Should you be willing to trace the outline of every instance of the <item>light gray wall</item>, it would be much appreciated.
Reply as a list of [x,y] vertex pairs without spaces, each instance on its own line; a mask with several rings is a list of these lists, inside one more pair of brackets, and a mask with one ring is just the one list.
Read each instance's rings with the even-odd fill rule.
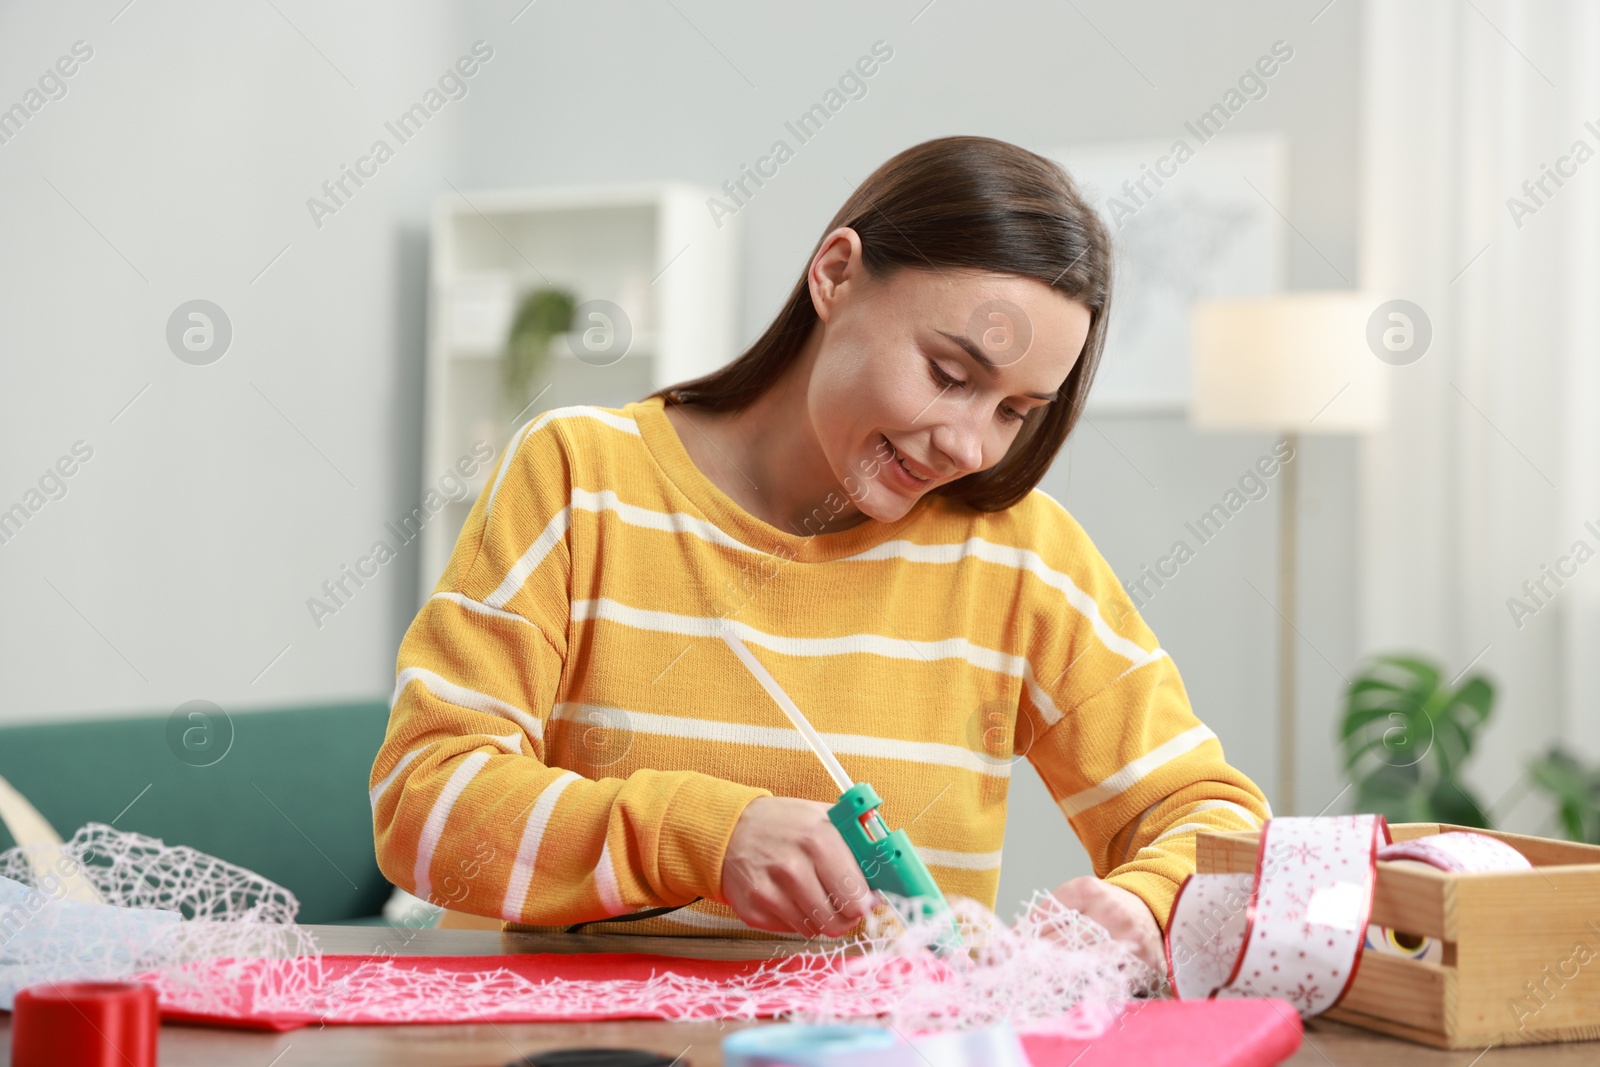
[[[416,98],[468,43],[439,6],[425,5],[401,15],[380,7],[281,6],[293,25],[269,5],[123,4],[0,6],[0,99],[8,107],[78,39],[93,49],[60,99],[45,105],[0,151],[0,194],[6,205],[0,261],[0,505],[12,505],[79,439],[94,455],[0,552],[0,669],[8,680],[0,721],[170,710],[191,699],[209,699],[227,709],[298,700],[372,696],[389,689],[402,603],[414,603],[405,570],[395,565],[318,631],[304,603],[417,498],[425,212],[451,148],[446,110],[319,230],[305,201],[380,136],[384,120]],[[164,339],[169,314],[194,297],[221,305],[234,327],[230,350],[208,367],[179,362]]]
[[[0,155],[0,190],[9,205],[0,253],[0,504],[9,504],[80,437],[96,455],[0,555],[0,665],[10,685],[3,721],[169,709],[196,697],[233,707],[385,692],[417,588],[409,555],[316,630],[303,602],[415,502],[419,475],[426,210],[434,193],[458,188],[679,178],[718,186],[760,155],[878,39],[894,47],[893,59],[741,212],[746,238],[742,340],[760,332],[849,187],[899,149],[937,135],[980,132],[1042,150],[1082,142],[1175,136],[1279,38],[1296,54],[1231,128],[1285,133],[1291,146],[1291,287],[1344,288],[1355,268],[1356,6],[1314,3],[897,3],[892,5],[538,4],[447,4],[134,7],[93,13],[13,5],[0,10],[0,101],[7,104],[78,38],[96,54]],[[1272,785],[1274,612],[1244,580],[1273,597],[1276,492],[1247,508],[1151,601],[1145,616],[1181,668],[1195,706],[1241,769]],[[1175,414],[1093,416],[1057,464],[1044,486],[1078,516],[1115,568],[1130,572],[1153,560],[1272,443],[1266,436],[1196,434]],[[1308,807],[1338,792],[1328,741],[1339,688],[1354,656],[1353,451],[1346,441],[1310,441],[1303,453],[1302,794]],[[315,228],[304,203],[479,38],[496,49],[492,62],[336,216]],[[1088,869],[1080,848],[1026,764],[1017,772],[1001,904]],[[171,309],[194,296],[219,302],[234,321],[234,349],[209,368],[179,364],[162,339]]]
[[[881,38],[895,49],[859,100],[853,100],[740,211],[746,230],[743,341],[759,334],[798,275],[822,228],[854,185],[895,151],[934,136],[979,132],[1045,151],[1073,143],[1176,136],[1280,38],[1296,50],[1260,99],[1241,111],[1229,130],[1283,132],[1291,146],[1289,217],[1300,233],[1287,248],[1291,288],[1348,288],[1354,283],[1357,26],[1355,5],[1336,5],[1311,24],[1319,4],[1077,4],[967,5],[917,2],[868,11],[853,5],[723,12],[710,6],[638,7],[611,40],[591,50],[595,8],[534,7],[517,25],[537,17],[543,34],[515,39],[503,89],[462,116],[460,166],[465,180],[477,185],[678,177],[720,186],[786,134],[783,124],[822,96],[846,67]],[[1247,582],[1276,597],[1277,485],[1266,499],[1249,505],[1150,602],[1144,616],[1178,663],[1198,714],[1221,736],[1230,759],[1270,791],[1274,785],[1275,613]],[[1268,436],[1197,434],[1176,414],[1091,416],[1043,486],[1077,515],[1113,566],[1126,576],[1165,554],[1189,520],[1217,501],[1273,442]],[[1332,720],[1354,656],[1353,444],[1322,438],[1302,445],[1301,794],[1306,815],[1334,799],[1341,786],[1331,757]],[[1089,869],[1086,857],[1030,765],[1017,766],[1000,895],[1002,907]],[[502,32],[502,4],[469,6],[473,37]]]

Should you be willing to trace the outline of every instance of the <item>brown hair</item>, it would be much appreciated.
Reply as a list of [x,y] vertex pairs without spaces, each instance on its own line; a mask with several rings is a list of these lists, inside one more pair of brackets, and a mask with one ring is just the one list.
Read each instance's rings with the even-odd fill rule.
[[[950,136],[926,141],[896,154],[859,185],[822,233],[849,226],[860,235],[864,265],[871,278],[882,279],[903,268],[934,269],[945,267],[1035,277],[1089,308],[1092,319],[1082,352],[1052,403],[1030,411],[1006,455],[995,465],[930,490],[984,511],[999,511],[1021,500],[1039,483],[1080,416],[1104,345],[1112,282],[1111,244],[1108,230],[1061,165],[1012,144],[985,136]],[[798,354],[818,319],[804,272],[766,331],[736,359],[711,373],[652,392],[670,403],[696,403],[716,412],[744,410],[773,384]],[[807,265],[822,245],[820,237]]]

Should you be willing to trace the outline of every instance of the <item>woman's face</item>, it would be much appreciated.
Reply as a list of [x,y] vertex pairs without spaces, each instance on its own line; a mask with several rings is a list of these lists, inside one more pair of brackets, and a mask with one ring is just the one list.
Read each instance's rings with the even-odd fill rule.
[[1083,349],[1092,318],[1087,307],[1033,278],[950,269],[902,269],[883,281],[868,278],[861,259],[859,237],[848,227],[831,233],[812,264],[808,280],[822,331],[809,381],[808,404],[812,425],[834,475],[862,512],[883,522],[899,519],[929,490],[1000,462],[1029,413],[1052,402]]

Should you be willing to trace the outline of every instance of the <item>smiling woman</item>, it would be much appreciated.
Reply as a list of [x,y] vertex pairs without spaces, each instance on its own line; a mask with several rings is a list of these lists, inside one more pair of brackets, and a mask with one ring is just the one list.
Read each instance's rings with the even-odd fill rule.
[[[951,389],[969,412],[974,405],[962,394],[973,375],[983,376],[982,403],[994,400],[996,367],[987,365],[982,350],[999,344],[1004,384],[1022,383],[1035,393],[1005,417],[1022,414],[998,461],[950,473],[935,490],[986,511],[1006,508],[1036,486],[1079,417],[1103,348],[1111,294],[1110,241],[1103,225],[1060,166],[1009,144],[982,137],[949,137],[923,143],[894,157],[860,186],[829,223],[806,276],[799,279],[767,331],[741,356],[716,372],[651,394],[707,412],[748,411],[790,369],[814,359],[823,336],[812,328],[835,313],[844,317],[832,325],[834,362],[820,396],[850,395],[855,375],[902,375],[911,365],[902,358],[915,349],[936,368],[914,372],[937,378],[932,393]],[[893,343],[895,361],[868,359],[863,344],[880,345]],[[910,387],[904,378],[873,383]]]
[[1254,828],[1269,813],[1261,790],[1225,761],[1219,740],[1193,713],[1176,669],[1081,526],[1037,485],[1079,417],[1104,342],[1112,273],[1107,231],[1059,165],[997,139],[949,136],[904,150],[867,178],[829,224],[775,321],[745,353],[718,371],[618,408],[575,406],[544,412],[515,437],[464,527],[448,568],[403,640],[389,731],[370,778],[379,862],[388,878],[421,898],[485,842],[496,857],[457,908],[501,917],[519,928],[565,926],[677,935],[842,936],[860,924],[868,901],[860,871],[826,813],[837,787],[720,637],[730,625],[813,723],[853,779],[876,786],[889,824],[905,828],[943,893],[995,905],[1011,763],[1028,757],[1089,853],[1097,876],[1064,883],[1055,893],[1158,964],[1161,931],[1201,830]]

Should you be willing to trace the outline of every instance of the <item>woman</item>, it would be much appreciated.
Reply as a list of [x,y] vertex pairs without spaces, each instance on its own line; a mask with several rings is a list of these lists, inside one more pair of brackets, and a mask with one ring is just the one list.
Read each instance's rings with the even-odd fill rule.
[[845,936],[870,906],[851,854],[824,814],[838,787],[719,635],[727,619],[824,736],[854,780],[874,783],[890,827],[905,828],[944,891],[995,905],[1010,763],[1027,756],[1091,855],[1096,873],[1055,890],[1163,970],[1160,935],[1179,882],[1192,870],[1195,832],[1252,828],[1269,814],[1262,792],[1225,761],[1219,741],[1192,713],[1181,680],[1086,533],[1038,484],[1079,416],[1104,342],[1112,274],[1108,233],[1059,165],[999,140],[962,136],[926,141],[888,160],[839,210],[778,317],[748,351],[722,369],[617,409],[573,407],[543,413],[519,433],[467,521],[445,574],[403,639],[390,726],[370,778],[379,864],[393,883],[435,902],[529,927],[734,936]]

